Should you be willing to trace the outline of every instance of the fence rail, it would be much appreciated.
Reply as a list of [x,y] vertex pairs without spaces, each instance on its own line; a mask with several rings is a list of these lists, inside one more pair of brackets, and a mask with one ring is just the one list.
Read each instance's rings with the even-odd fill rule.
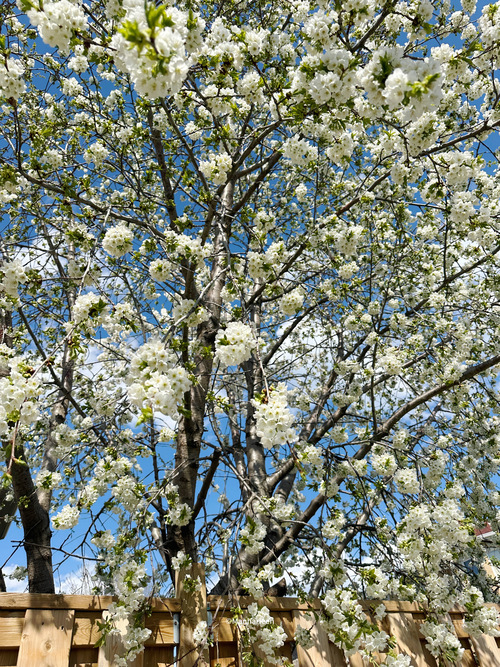
[[[95,647],[100,637],[99,623],[105,622],[112,599],[108,596],[51,595],[0,593],[0,667],[115,667],[117,658],[124,651],[119,635],[109,635],[102,646]],[[242,667],[236,627],[230,621],[234,599],[222,596],[206,596],[205,588],[193,595],[184,590],[180,578],[177,588],[177,598],[151,600],[151,614],[146,617],[145,624],[152,631],[143,651],[132,663],[133,667],[166,667],[172,665],[183,667],[206,664],[212,667]],[[294,642],[295,629],[298,624],[308,627],[312,625],[311,611],[319,606],[302,603],[292,598],[269,598],[262,599],[277,623],[281,624],[287,636],[287,641],[281,652],[283,664],[290,663],[296,667],[369,667],[368,661],[357,654],[346,659],[341,651],[329,641],[326,633],[316,625],[312,629],[313,646],[306,650]],[[397,651],[411,655],[413,667],[437,667],[436,661],[427,650],[419,626],[426,614],[415,603],[384,601],[388,613],[381,623],[382,629],[397,639]],[[450,612],[450,620],[465,651],[460,666],[465,667],[500,667],[500,641],[490,637],[471,638],[463,628],[463,610],[456,609]],[[192,632],[197,623],[204,618],[211,625],[214,642],[209,651],[199,654],[193,641]],[[368,600],[361,605],[369,618],[374,608]],[[252,602],[251,598],[238,598],[238,605],[245,608]],[[259,656],[259,649],[256,645],[252,650]],[[379,655],[379,662],[383,661],[385,655]]]

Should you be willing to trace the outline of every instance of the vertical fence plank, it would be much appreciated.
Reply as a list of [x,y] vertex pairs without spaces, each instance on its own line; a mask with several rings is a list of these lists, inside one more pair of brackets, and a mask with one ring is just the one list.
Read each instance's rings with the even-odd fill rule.
[[[208,648],[200,652],[193,638],[194,629],[202,621],[207,622],[207,601],[204,565],[200,564],[192,564],[190,568],[182,569],[176,573],[176,596],[180,598],[181,608],[179,658],[178,657],[179,667],[199,667],[209,664]],[[201,582],[201,590],[193,592],[185,587],[185,576],[189,576],[194,579],[199,578]]]
[[74,619],[74,611],[59,609],[27,609],[20,644],[17,667],[52,667],[68,665],[71,645]]
[[238,661],[237,657],[238,649],[236,643],[221,643],[211,648],[210,655],[210,663],[211,667],[216,667],[218,664],[221,667],[238,667]]
[[332,660],[332,667],[347,667],[347,663],[344,651],[340,648],[334,644],[330,642],[330,653]]
[[342,651],[330,643],[327,633],[315,620],[313,615],[301,610],[295,610],[293,614],[295,628],[299,625],[309,630],[311,639],[314,643],[311,647],[306,649],[297,643],[297,655],[299,667],[332,667],[344,667],[346,664],[344,656]]
[[[105,642],[99,649],[98,662],[98,667],[116,667],[116,662],[115,658],[123,656],[126,651],[122,639],[122,633],[125,633],[129,622],[125,619],[116,623],[115,627],[120,632],[107,635]],[[142,651],[134,660],[129,663],[130,667],[143,667],[144,655]],[[109,617],[109,611],[104,611],[102,617],[105,622]]]
[[426,667],[426,663],[418,633],[418,629],[410,612],[392,612],[388,614],[388,619],[390,634],[396,638],[398,652],[411,656],[411,664],[415,667]]
[[482,635],[477,638],[471,637],[470,640],[476,654],[480,667],[498,667],[500,664],[500,650],[497,645],[495,638],[487,635]]

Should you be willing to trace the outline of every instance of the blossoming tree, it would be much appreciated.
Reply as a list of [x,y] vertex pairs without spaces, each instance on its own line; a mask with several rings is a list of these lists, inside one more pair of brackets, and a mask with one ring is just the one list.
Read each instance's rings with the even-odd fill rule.
[[[157,3],[141,0],[20,0],[0,6],[0,198],[3,212],[1,254],[0,432],[3,444],[2,513],[7,520],[15,507],[23,530],[30,591],[54,591],[53,567],[68,551],[56,537],[72,535],[70,551],[83,558],[97,558],[96,578],[120,599],[115,613],[139,611],[147,591],[165,592],[176,569],[193,561],[204,562],[215,593],[248,592],[257,598],[287,572],[289,591],[325,598],[324,626],[345,651],[387,649],[387,636],[369,627],[355,602],[359,596],[424,600],[432,613],[423,629],[434,654],[455,658],[462,649],[441,618],[455,603],[466,605],[470,632],[493,632],[498,620],[483,598],[492,599],[494,587],[480,569],[485,553],[473,530],[487,522],[499,530],[497,472],[500,461],[498,366],[500,362],[499,239],[500,172],[498,167],[500,3],[475,6],[474,0],[341,1],[272,0]],[[256,606],[248,628],[268,627],[272,621]],[[282,639],[280,632],[268,631],[265,644],[270,657]],[[407,656],[388,657],[388,664],[408,665]]]

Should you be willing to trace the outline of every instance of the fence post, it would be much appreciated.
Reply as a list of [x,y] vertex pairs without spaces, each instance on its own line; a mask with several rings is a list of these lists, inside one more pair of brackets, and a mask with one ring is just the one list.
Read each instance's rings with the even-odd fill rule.
[[[203,564],[194,563],[188,568],[184,568],[176,572],[176,579],[175,583],[176,595],[180,600],[181,609],[180,622],[180,639],[178,653],[178,667],[201,667],[209,664],[209,652],[207,646],[200,652],[193,638],[194,629],[202,621],[207,622],[207,600],[206,593],[205,572]],[[200,579],[201,589],[193,591],[188,578],[192,580]]]

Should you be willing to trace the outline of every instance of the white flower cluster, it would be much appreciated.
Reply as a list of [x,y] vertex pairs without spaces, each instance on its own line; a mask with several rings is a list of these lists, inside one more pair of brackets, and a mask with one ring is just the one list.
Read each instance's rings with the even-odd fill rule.
[[247,615],[243,621],[243,628],[249,635],[252,644],[258,646],[259,650],[263,653],[267,662],[271,664],[279,664],[281,661],[281,657],[276,655],[276,651],[284,645],[287,636],[282,627],[276,625],[267,607],[259,607],[256,603],[252,603],[247,610]]
[[339,537],[344,526],[346,522],[345,516],[342,512],[338,511],[326,521],[322,529],[322,533],[325,537],[325,538],[333,540]]
[[299,625],[296,626],[294,638],[297,644],[301,645],[305,649],[311,648],[314,644],[314,640],[311,634],[311,630]]
[[169,262],[166,260],[158,258],[151,263],[149,267],[149,272],[153,280],[155,280],[159,282],[163,282],[169,279],[172,270]]
[[372,466],[375,472],[380,475],[392,475],[397,469],[397,463],[395,457],[390,453],[381,448],[376,448],[372,454],[371,461]]
[[238,81],[237,85],[238,93],[245,99],[247,103],[263,105],[265,104],[265,98],[263,90],[262,78],[258,72],[248,72]]
[[179,496],[178,487],[171,483],[168,483],[164,488],[164,494],[169,504],[168,510],[165,516],[167,523],[177,526],[184,526],[188,524],[192,516],[192,509],[185,503],[179,502]]
[[12,58],[2,59],[0,66],[0,96],[4,97],[8,99],[12,98],[16,101],[26,89],[25,83],[22,78],[24,71],[23,66],[17,61]]
[[364,233],[364,228],[359,225],[343,225],[334,233],[333,241],[335,248],[344,255],[349,256],[355,255],[357,252],[359,243],[360,243]]
[[69,59],[68,63],[68,67],[77,73],[81,73],[87,70],[89,66],[89,62],[87,58],[84,54],[84,49],[83,45],[75,45],[75,55]]
[[201,34],[206,23],[198,16],[191,16],[175,7],[164,5],[163,12],[156,12],[154,3],[146,3],[140,0],[124,0],[123,7],[125,14],[117,32],[111,40],[111,45],[116,51],[114,58],[117,65],[122,71],[129,74],[139,94],[149,98],[165,97],[179,92],[191,65],[196,61],[187,52],[197,48],[201,42]]
[[78,296],[73,306],[72,319],[68,324],[68,329],[75,325],[82,325],[85,330],[92,332],[94,327],[101,326],[109,313],[109,307],[101,296],[90,291],[89,293]]
[[48,470],[40,470],[36,477],[35,482],[35,486],[38,488],[43,488],[47,490],[51,490],[57,488],[62,481],[62,477],[60,473],[56,472],[52,472]]
[[87,163],[93,162],[96,167],[99,167],[103,165],[104,161],[109,155],[109,151],[107,147],[101,142],[96,142],[88,147],[84,154],[84,158]]
[[240,542],[245,546],[247,551],[251,554],[258,554],[263,549],[264,545],[263,541],[266,535],[266,526],[258,519],[248,519],[246,525],[240,532]]
[[[171,230],[164,231],[164,246],[169,254],[169,260],[185,257],[195,264],[200,265],[205,258],[209,257],[212,251],[212,245],[208,242],[203,244],[200,238],[196,236],[192,237],[183,234],[179,234]],[[188,222],[187,216],[182,216],[178,221],[184,223]],[[165,271],[165,269],[160,269],[160,271]]]
[[408,655],[401,654],[395,655],[391,655],[389,654],[381,665],[381,667],[411,667],[412,663],[412,657]]
[[231,156],[227,153],[224,152],[216,154],[211,154],[208,160],[201,161],[199,166],[200,170],[208,180],[213,182],[216,185],[221,185],[226,182],[228,173],[232,167],[232,163]]
[[274,242],[269,247],[264,254],[250,251],[247,256],[248,260],[248,273],[253,279],[265,278],[277,271],[281,263],[286,260],[286,251],[283,242]]
[[70,505],[65,505],[58,514],[52,517],[52,524],[55,529],[61,530],[68,529],[72,528],[77,525],[80,517],[80,512],[77,507]]
[[352,133],[346,132],[337,137],[332,137],[333,140],[331,145],[326,150],[326,154],[332,163],[340,165],[345,160],[351,157],[355,144]]
[[112,489],[112,496],[126,509],[130,511],[134,510],[140,503],[140,496],[141,498],[140,490],[137,489],[138,485],[137,481],[132,475],[126,475],[117,479]]
[[467,611],[464,621],[464,628],[472,637],[480,637],[483,633],[495,637],[500,637],[500,615],[497,609],[493,606],[486,606],[482,592],[475,587],[471,587],[469,590],[464,592],[462,596],[462,604],[465,604]]
[[193,327],[207,320],[209,316],[206,310],[201,306],[196,306],[195,300],[189,299],[184,299],[172,308],[171,315],[173,320],[177,325],[181,322]]
[[377,107],[385,105],[391,110],[395,110],[403,104],[407,104],[413,107],[415,112],[423,111],[430,107],[439,105],[442,94],[440,82],[441,75],[439,63],[431,58],[425,58],[419,61],[403,57],[403,48],[396,46],[385,46],[374,52],[371,60],[359,76],[359,80],[364,87],[370,103]]
[[366,596],[370,599],[386,599],[392,593],[391,584],[387,575],[379,568],[375,567],[363,572],[366,588]]
[[[314,101],[320,104],[331,101],[338,106],[345,104],[349,99],[353,98],[355,94],[356,76],[354,69],[350,66],[353,55],[344,49],[332,48],[327,48],[321,56],[321,62],[328,70],[327,72],[321,71],[316,72],[313,78],[307,85],[307,91]],[[292,85],[292,89],[301,83],[296,72]]]
[[398,491],[404,494],[417,494],[420,490],[420,483],[415,470],[410,468],[403,468],[396,471],[394,478],[397,485]]
[[293,137],[286,140],[283,145],[282,150],[284,157],[290,159],[291,163],[296,166],[303,166],[317,159],[318,155],[318,149],[306,140]]
[[39,392],[39,378],[33,375],[32,370],[21,357],[13,357],[2,362],[10,369],[8,374],[0,378],[0,435],[8,434],[12,425],[17,422],[24,426],[30,426],[38,419],[39,413],[36,400]]
[[219,330],[216,337],[216,350],[215,357],[224,369],[230,366],[236,366],[248,360],[256,346],[256,342],[253,335],[252,329],[247,325],[241,322],[230,322],[224,330]]
[[132,250],[133,235],[133,231],[124,225],[120,224],[107,230],[102,243],[103,249],[110,255],[117,258],[121,257]]
[[380,356],[378,360],[383,369],[387,374],[392,375],[400,375],[403,371],[403,367],[404,361],[401,356],[395,348],[391,350],[386,352],[384,355]]
[[111,615],[118,619],[127,618],[130,613],[137,610],[142,605],[145,596],[144,587],[147,576],[145,567],[143,563],[139,563],[131,557],[125,557],[118,567],[114,568],[113,575],[113,589],[118,597],[121,604],[111,609]]
[[256,400],[252,401],[256,411],[255,415],[256,421],[256,432],[264,448],[269,449],[275,446],[285,445],[288,442],[295,442],[297,439],[297,433],[291,428],[294,421],[294,416],[290,411],[288,407],[287,394],[287,389],[285,384],[281,383],[271,389],[265,399],[260,401]]
[[125,649],[125,655],[121,657],[115,656],[114,661],[117,667],[128,667],[136,656],[144,650],[144,645],[152,631],[143,627],[143,615],[146,598],[145,587],[148,581],[148,576],[144,565],[145,559],[144,552],[124,553],[108,530],[97,534],[91,539],[92,543],[100,549],[99,560],[101,561],[99,578],[104,576],[105,584],[119,598],[108,607],[109,635],[120,635],[122,644]]
[[[445,613],[454,604],[462,604],[461,597],[453,583],[452,577],[448,574],[451,564],[459,558],[466,559],[475,537],[470,535],[464,522],[464,517],[457,498],[446,498],[433,508],[423,503],[416,505],[410,510],[397,529],[397,547],[406,570],[425,578],[426,599],[433,610],[438,613]],[[467,606],[471,600],[463,599]]]
[[177,407],[183,403],[184,393],[189,390],[191,383],[188,373],[184,368],[176,365],[175,355],[167,349],[159,339],[153,339],[142,345],[132,357],[129,370],[128,379],[130,385],[128,389],[128,396],[131,403],[137,407],[159,412],[173,418],[178,418]]
[[105,551],[110,551],[117,542],[109,529],[105,531],[101,531],[95,535],[91,538],[91,542],[99,549]]
[[116,459],[111,456],[107,455],[96,463],[93,471],[93,475],[91,479],[81,492],[79,496],[79,504],[85,508],[90,508],[100,497],[106,493],[110,485],[115,485],[120,479],[129,477],[129,474],[132,468],[132,463],[127,457],[120,457]]
[[301,309],[304,299],[304,292],[302,288],[297,288],[286,294],[280,299],[279,306],[282,313],[289,316],[294,315]]
[[270,564],[265,566],[258,571],[250,570],[252,571],[245,571],[240,577],[240,582],[243,588],[247,590],[250,595],[257,599],[261,598],[264,593],[264,586],[263,582],[269,581],[274,576],[274,564]]
[[340,589],[329,589],[326,594],[323,601],[323,607],[327,613],[326,617],[321,617],[320,621],[327,632],[330,640],[345,651],[347,657],[361,650],[370,651],[385,652],[389,635],[369,625],[363,610],[354,593]]
[[0,265],[0,273],[1,277],[0,286],[0,307],[10,310],[18,303],[18,284],[26,281],[27,277],[23,266],[19,261],[15,260],[11,262],[5,262]]
[[200,621],[196,626],[193,631],[193,640],[196,646],[204,646],[208,643],[209,639],[209,635],[208,626],[206,621]]
[[191,557],[187,554],[182,551],[178,551],[177,556],[172,557],[171,561],[173,569],[177,571],[183,568],[189,567],[192,563]]
[[45,0],[42,10],[30,9],[27,14],[32,24],[38,27],[39,34],[43,41],[50,46],[59,48],[62,54],[68,54],[71,40],[75,32],[85,32],[87,29],[87,18],[80,3],[67,0],[57,0],[54,2]]
[[437,658],[445,657],[449,662],[455,662],[460,660],[464,652],[460,641],[449,625],[444,623],[440,623],[433,620],[426,620],[420,626],[420,631],[426,639],[426,645],[432,655]]
[[500,37],[500,1],[495,4],[485,4],[482,10],[482,14],[479,20],[479,25],[484,42],[486,46],[490,47],[499,43]]

